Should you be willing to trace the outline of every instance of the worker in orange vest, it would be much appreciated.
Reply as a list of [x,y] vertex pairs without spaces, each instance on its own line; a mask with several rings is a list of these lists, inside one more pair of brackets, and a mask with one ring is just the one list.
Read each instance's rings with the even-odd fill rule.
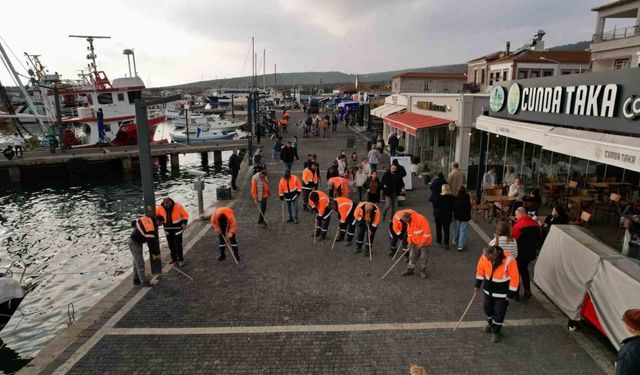
[[348,198],[349,194],[349,189],[348,182],[345,178],[337,176],[339,177],[332,177],[328,179],[329,196],[332,198],[341,197]]
[[287,116],[282,118],[280,122],[280,127],[282,131],[282,134],[288,134],[288,121],[289,117],[287,114]]
[[140,285],[150,287],[151,285],[145,275],[145,266],[143,252],[143,244],[147,242],[151,256],[160,257],[157,236],[157,227],[163,224],[165,220],[162,215],[156,215],[155,221],[145,215],[131,222],[131,226],[134,227],[130,237],[128,245],[132,254],[133,262],[133,279],[134,285]]
[[340,223],[339,226],[339,234],[335,241],[342,241],[346,239],[346,247],[350,246],[355,232],[355,226],[356,222],[354,216],[356,206],[352,200],[347,198],[339,197],[330,202],[330,208],[338,214]]
[[216,260],[221,261],[226,258],[226,251],[227,243],[229,244],[237,260],[240,260],[238,249],[236,234],[237,232],[237,222],[233,210],[228,207],[220,207],[215,210],[210,219],[211,225],[218,236],[219,244],[219,250],[220,254]]
[[310,162],[308,166],[303,170],[302,178],[303,200],[303,210],[306,211],[309,209],[307,207],[310,193],[318,188],[319,180],[318,167],[319,169],[318,163]]
[[332,211],[329,207],[330,198],[324,192],[317,190],[310,192],[309,199],[309,205],[316,213],[316,222],[314,236],[316,236],[318,240],[324,240],[326,237],[330,221]]
[[267,200],[270,194],[270,191],[267,179],[267,173],[266,168],[258,172],[252,177],[251,186],[251,192],[253,200],[258,204],[260,212],[258,220],[258,224],[262,224],[266,225],[266,222],[264,220],[264,215],[266,215],[267,204]]
[[402,248],[406,250],[407,244],[406,238],[407,230],[407,224],[400,219],[406,212],[411,214],[416,212],[410,209],[404,209],[396,212],[393,217],[389,225],[389,234],[391,239],[390,248],[390,252],[388,255],[393,257],[395,255],[399,241],[402,241]]
[[518,294],[519,282],[520,280],[516,261],[510,253],[504,252],[502,248],[498,246],[488,246],[483,249],[483,253],[480,258],[477,265],[475,288],[476,292],[480,287],[485,294],[484,311],[489,320],[483,331],[486,333],[491,333],[491,340],[494,344],[500,341],[501,331],[508,305],[508,299],[515,299]]
[[426,271],[427,257],[427,250],[432,241],[431,231],[428,220],[424,216],[419,214],[416,212],[405,212],[401,217],[401,221],[407,224],[407,240],[409,248],[409,259],[408,268],[402,272],[403,277],[414,274],[414,269],[417,263],[420,268],[420,277],[424,279],[427,277]]
[[279,196],[281,200],[285,200],[287,203],[289,217],[287,222],[294,222],[298,225],[298,210],[297,199],[302,192],[302,186],[298,177],[290,174],[290,171],[286,171],[279,183]]
[[373,203],[369,202],[360,202],[357,206],[354,212],[354,217],[356,221],[356,248],[353,253],[358,253],[362,252],[362,247],[366,237],[366,242],[364,256],[369,256],[377,228],[381,220],[381,213],[379,207]]
[[189,215],[181,204],[173,201],[170,197],[165,197],[160,205],[156,206],[156,214],[165,218],[165,221],[163,226],[170,251],[171,259],[170,263],[172,264],[177,262],[179,266],[183,266],[184,259],[183,252],[183,232],[187,225]]

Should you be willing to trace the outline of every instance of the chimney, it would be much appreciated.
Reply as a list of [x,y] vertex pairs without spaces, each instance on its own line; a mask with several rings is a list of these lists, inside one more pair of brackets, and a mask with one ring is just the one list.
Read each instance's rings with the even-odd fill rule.
[[508,56],[510,53],[510,41],[507,41],[506,44],[506,55]]

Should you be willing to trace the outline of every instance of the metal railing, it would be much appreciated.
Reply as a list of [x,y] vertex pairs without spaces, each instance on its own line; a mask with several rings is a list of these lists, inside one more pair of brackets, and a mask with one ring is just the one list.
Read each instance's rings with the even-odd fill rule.
[[631,26],[623,28],[618,29],[614,28],[613,30],[606,31],[601,33],[597,33],[593,35],[592,42],[599,42],[611,40],[620,39],[636,36],[640,35],[640,25],[634,25],[636,26]]

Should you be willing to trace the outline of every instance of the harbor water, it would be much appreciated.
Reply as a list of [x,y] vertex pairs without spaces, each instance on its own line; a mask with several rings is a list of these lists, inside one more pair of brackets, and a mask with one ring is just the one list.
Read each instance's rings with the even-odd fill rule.
[[[67,327],[75,311],[75,320],[79,318],[123,279],[131,268],[131,257],[127,244],[131,229],[131,221],[143,213],[141,182],[138,173],[115,179],[109,176],[97,181],[41,181],[20,186],[0,185],[0,271],[17,259],[27,265],[24,282],[38,285],[24,300],[10,322],[0,333],[0,370],[9,373],[19,369],[59,332]],[[221,170],[214,171],[212,157],[209,165],[203,164],[200,154],[180,155],[180,172],[174,173],[157,169],[154,174],[155,194],[158,202],[167,195],[182,203],[192,217],[197,217],[197,198],[193,187],[196,177],[188,172],[194,170],[205,172],[205,186],[204,195],[205,207],[215,201],[215,187],[230,184],[225,162]],[[156,132],[156,139],[168,137],[172,127],[163,123]],[[8,141],[7,127],[0,127],[5,130],[0,143]],[[223,160],[227,160],[231,152],[223,152]]]

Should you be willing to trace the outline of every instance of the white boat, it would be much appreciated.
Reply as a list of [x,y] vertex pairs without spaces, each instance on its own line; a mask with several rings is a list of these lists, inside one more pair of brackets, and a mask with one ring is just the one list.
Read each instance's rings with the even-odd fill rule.
[[213,141],[218,140],[228,140],[233,138],[238,134],[234,131],[201,131],[194,134],[182,132],[176,132],[170,134],[173,142],[184,143],[197,143]]

